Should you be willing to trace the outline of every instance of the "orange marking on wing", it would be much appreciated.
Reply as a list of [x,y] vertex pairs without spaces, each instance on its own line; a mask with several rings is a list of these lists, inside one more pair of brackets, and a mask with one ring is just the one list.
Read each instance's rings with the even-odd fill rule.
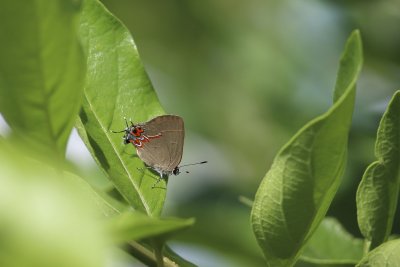
[[130,133],[135,136],[138,137],[142,136],[141,135],[144,131],[142,128],[138,127],[131,127],[133,128]]
[[141,148],[145,145],[143,144],[151,141],[151,139],[155,139],[161,137],[162,135],[160,134],[156,134],[158,135],[150,136],[143,135],[133,140],[130,140],[131,143],[137,148]]
[[135,140],[130,140],[130,141],[135,147],[140,148],[143,146],[143,142],[142,144],[141,140],[137,139],[133,139]]

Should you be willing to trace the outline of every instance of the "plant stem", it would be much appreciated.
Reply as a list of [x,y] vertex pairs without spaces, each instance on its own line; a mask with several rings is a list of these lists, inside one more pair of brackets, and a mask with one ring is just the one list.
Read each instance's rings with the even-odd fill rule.
[[158,242],[158,240],[153,240],[154,247],[156,260],[157,260],[157,266],[160,267],[164,267],[163,256],[163,249],[164,243]]
[[368,254],[370,248],[371,242],[372,241],[368,241],[366,238],[364,241],[364,246],[363,253],[364,255]]
[[[160,249],[160,253],[161,254],[156,257],[155,253],[158,254],[157,252],[153,252],[152,250],[141,244],[137,242],[131,241],[132,242],[128,242],[129,246],[125,247],[125,248],[128,252],[130,254],[140,261],[147,265],[148,266],[152,266],[157,267],[155,266],[174,267],[180,267],[175,262],[168,258],[163,256]],[[160,260],[162,265],[160,265],[159,261]],[[156,251],[158,250],[157,248]]]
[[253,204],[254,201],[248,198],[243,196],[239,196],[238,198],[239,202],[240,202],[245,205],[251,208],[252,208]]

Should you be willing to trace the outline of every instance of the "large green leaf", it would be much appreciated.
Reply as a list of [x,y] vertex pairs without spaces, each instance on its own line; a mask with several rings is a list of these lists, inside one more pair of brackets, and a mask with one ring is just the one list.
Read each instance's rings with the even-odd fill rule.
[[40,0],[29,0],[21,1],[5,0],[0,2],[0,110],[16,136],[18,142],[43,153],[62,158],[65,152],[66,144],[80,107],[85,71],[84,62],[77,32],[80,7],[80,1],[72,0],[56,0],[52,1]]
[[107,11],[103,5],[96,0],[85,0],[80,27],[80,34],[82,38],[84,48],[87,53],[87,71],[86,84],[84,92],[83,108],[80,115],[81,122],[84,127],[78,127],[79,133],[101,167],[112,181],[116,187],[134,209],[144,212],[149,215],[158,216],[162,209],[166,193],[165,182],[160,183],[160,187],[152,189],[155,177],[147,172],[138,171],[137,167],[143,167],[143,163],[137,156],[133,145],[125,146],[122,142],[122,134],[111,133],[111,130],[120,130],[125,128],[124,116],[136,122],[143,122],[153,117],[164,113],[142,64],[136,47],[130,34],[120,21]]
[[356,199],[358,224],[362,233],[367,240],[372,243],[369,245],[372,249],[378,246],[385,241],[386,241],[391,231],[398,200],[398,195],[400,179],[400,91],[396,91],[387,109],[382,118],[379,126],[375,148],[375,153],[377,160],[367,167],[357,191]]
[[105,206],[99,198],[92,202],[94,194],[89,193],[90,188],[83,184],[77,185],[82,179],[60,172],[53,167],[26,155],[26,150],[18,150],[4,142],[0,141],[0,256],[0,266],[7,267],[27,266],[34,267],[92,267],[103,266],[106,260],[105,252],[109,245],[109,241],[99,218],[100,213],[98,207],[103,211]]
[[321,265],[352,266],[359,262],[363,255],[363,249],[364,247],[363,240],[354,238],[351,234],[349,234],[335,218],[325,218],[321,223],[307,244],[300,258],[303,261],[314,264],[317,266]]
[[263,180],[256,194],[251,217],[253,229],[258,242],[263,251],[269,266],[292,266],[297,259],[303,247],[323,218],[339,186],[346,162],[348,134],[354,105],[356,81],[360,72],[362,63],[362,52],[361,41],[359,31],[354,31],[348,39],[340,64],[335,91],[334,104],[326,113],[309,122],[281,149]]
[[154,237],[162,235],[164,236],[169,235],[177,231],[185,229],[189,227],[194,224],[194,219],[189,219],[167,218],[162,219],[150,217],[140,212],[135,212],[130,211],[122,213],[118,216],[111,219],[109,223],[109,229],[113,238],[115,242],[125,242],[147,238]]
[[400,260],[400,238],[395,240],[389,241],[384,243],[367,254],[360,262],[356,267],[380,267],[399,266]]

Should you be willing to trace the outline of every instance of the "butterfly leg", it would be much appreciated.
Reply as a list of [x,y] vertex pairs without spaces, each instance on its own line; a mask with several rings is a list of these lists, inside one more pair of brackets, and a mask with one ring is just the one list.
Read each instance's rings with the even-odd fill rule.
[[153,183],[152,189],[154,189],[157,184],[158,184],[163,178],[164,180],[163,175],[161,171],[158,171],[158,172],[160,176],[154,184]]

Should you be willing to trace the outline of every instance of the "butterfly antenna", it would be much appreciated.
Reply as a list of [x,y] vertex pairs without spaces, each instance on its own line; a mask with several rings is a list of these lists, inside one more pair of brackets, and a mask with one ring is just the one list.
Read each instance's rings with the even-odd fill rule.
[[194,163],[181,165],[178,167],[180,168],[188,166],[195,165],[204,164],[208,162],[209,161],[203,161],[201,162]]
[[117,131],[115,131],[111,130],[112,133],[120,133],[125,132],[125,130]]
[[[126,132],[126,129],[119,131],[115,131],[111,130],[112,133],[119,133]],[[126,125],[126,127],[129,128],[126,118],[125,116],[124,118]]]
[[129,128],[128,123],[126,117],[124,117],[125,123],[126,123],[126,127]]

